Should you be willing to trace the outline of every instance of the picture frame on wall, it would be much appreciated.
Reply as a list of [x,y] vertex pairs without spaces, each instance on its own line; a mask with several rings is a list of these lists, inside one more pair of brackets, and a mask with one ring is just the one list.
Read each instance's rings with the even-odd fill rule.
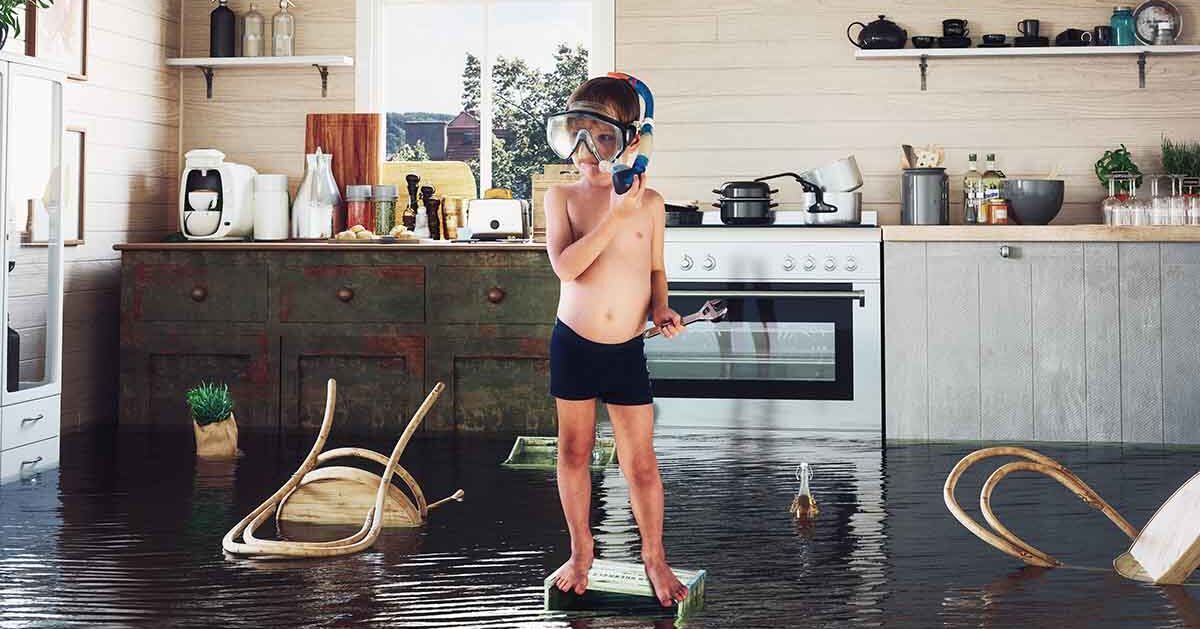
[[27,5],[25,17],[25,41],[26,55],[46,60],[64,67],[70,80],[87,81],[88,35],[90,0],[56,0],[48,8],[42,9],[31,3]]

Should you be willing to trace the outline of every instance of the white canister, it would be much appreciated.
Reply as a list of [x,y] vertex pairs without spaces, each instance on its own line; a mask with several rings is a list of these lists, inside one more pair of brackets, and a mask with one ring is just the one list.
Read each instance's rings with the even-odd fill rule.
[[254,177],[255,204],[254,213],[254,240],[286,240],[289,236],[289,201],[287,176],[279,174],[261,174]]

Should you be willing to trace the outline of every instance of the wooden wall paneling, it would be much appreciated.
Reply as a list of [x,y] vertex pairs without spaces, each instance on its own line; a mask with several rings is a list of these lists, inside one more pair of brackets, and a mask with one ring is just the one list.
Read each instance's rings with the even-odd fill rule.
[[929,298],[926,274],[926,243],[885,243],[883,258],[884,317],[885,433],[887,439],[925,440],[929,438],[928,323],[927,305]]
[[1175,444],[1200,444],[1200,388],[1197,384],[1197,378],[1200,373],[1200,245],[1180,244],[1162,244],[1161,249],[1162,296],[1162,333],[1163,423],[1165,442]]
[[1082,243],[1034,244],[1023,247],[1029,260],[1032,277],[1032,297],[1034,438],[1039,441],[1087,441],[1086,381],[1087,377],[1085,352],[1086,334],[1084,247]]
[[1122,410],[1122,441],[1134,443],[1163,443],[1162,323],[1161,314],[1161,287],[1158,282],[1146,281],[1148,277],[1160,277],[1160,245],[1144,243],[1120,243],[1118,247],[1121,356]]

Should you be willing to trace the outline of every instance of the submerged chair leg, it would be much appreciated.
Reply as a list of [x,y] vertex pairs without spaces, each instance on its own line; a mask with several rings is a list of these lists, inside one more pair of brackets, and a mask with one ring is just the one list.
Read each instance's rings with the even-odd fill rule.
[[[383,527],[383,510],[393,474],[399,469],[398,460],[422,420],[444,389],[444,384],[437,383],[413,416],[387,460],[374,503],[359,531],[343,539],[323,542],[296,542],[273,540],[261,540],[254,537],[254,531],[269,519],[282,500],[300,485],[305,475],[317,465],[331,426],[336,394],[336,382],[329,379],[325,415],[314,447],[305,458],[300,467],[282,487],[229,531],[221,542],[224,550],[234,555],[263,556],[284,558],[293,557],[328,557],[355,553],[370,547],[377,539]],[[236,541],[241,536],[244,542]]]
[[[1086,503],[1101,511],[1130,537],[1137,536],[1137,530],[1083,481],[1056,461],[1035,451],[1020,447],[998,446],[978,450],[966,456],[955,465],[948,476],[943,489],[944,502],[951,513],[965,528],[993,547],[1030,565],[1044,567],[1056,567],[1062,564],[1058,560],[1027,543],[1002,524],[990,509],[990,496],[995,486],[1002,478],[1015,471],[1036,471],[1051,477],[1070,490]],[[968,515],[959,505],[954,495],[957,482],[968,468],[982,460],[1001,456],[1012,456],[1026,459],[1026,462],[1013,462],[1001,467],[988,478],[981,492],[980,503],[985,518],[995,531],[983,526]]]

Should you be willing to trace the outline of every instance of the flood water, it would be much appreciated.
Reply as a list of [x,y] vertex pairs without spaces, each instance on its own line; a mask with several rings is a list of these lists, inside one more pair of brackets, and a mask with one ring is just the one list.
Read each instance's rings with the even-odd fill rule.
[[[312,435],[278,438],[242,433],[243,458],[234,466],[196,466],[189,435],[95,432],[63,437],[61,469],[0,487],[0,627],[126,626],[261,627],[624,627],[671,626],[674,620],[627,616],[616,612],[587,616],[543,612],[541,580],[568,556],[568,543],[552,472],[501,469],[512,440],[415,440],[402,460],[434,501],[462,487],[466,501],[436,510],[422,531],[386,530],[374,547],[358,555],[317,561],[259,561],[224,557],[219,542],[229,527],[287,480],[311,445]],[[947,472],[972,446],[888,445],[801,435],[662,432],[656,438],[667,497],[665,542],[673,565],[708,570],[706,609],[686,627],[884,626],[889,627],[1184,627],[1200,625],[1200,587],[1160,588],[1127,582],[1110,569],[1129,542],[1116,528],[1049,479],[1019,473],[1005,480],[996,491],[993,509],[1017,534],[1075,567],[1044,570],[1025,568],[967,533],[947,512],[940,493]],[[1070,467],[1139,528],[1172,491],[1200,468],[1200,451],[1105,447],[1038,447]],[[594,475],[592,519],[599,558],[633,561],[639,557],[638,537],[622,475],[615,469]],[[793,470],[800,461],[810,462],[820,515],[810,526],[796,526],[787,510],[797,487]],[[980,484],[1002,461],[996,458],[978,465],[960,481],[959,500],[975,515]],[[336,435],[328,446],[354,444],[389,453],[393,441]]]

